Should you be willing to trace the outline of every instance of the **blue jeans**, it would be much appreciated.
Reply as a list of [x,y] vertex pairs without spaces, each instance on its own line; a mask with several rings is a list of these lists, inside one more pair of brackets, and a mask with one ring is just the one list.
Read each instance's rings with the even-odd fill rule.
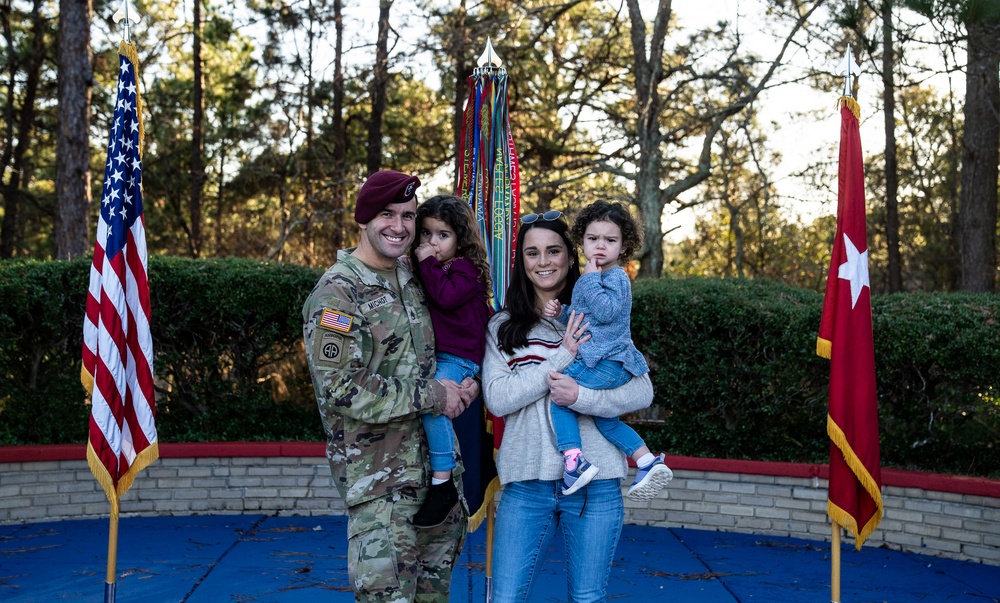
[[531,597],[530,587],[544,560],[544,552],[556,529],[560,529],[564,539],[569,601],[577,603],[604,601],[614,555],[623,524],[624,510],[619,479],[605,479],[592,482],[570,497],[561,495],[561,481],[538,481],[513,482],[504,486],[497,514],[493,552],[493,603],[523,602],[536,599]]
[[[444,415],[433,415],[428,413],[421,416],[421,421],[424,428],[430,453],[430,462],[432,471],[450,471],[456,466],[454,442],[455,436],[450,419]],[[466,377],[473,377],[480,372],[480,366],[473,361],[451,354],[443,352],[436,353],[437,365],[435,379],[450,379],[460,384]]]
[[[602,360],[593,368],[588,368],[582,360],[577,358],[563,374],[573,377],[581,387],[598,390],[618,388],[628,382],[632,377],[623,367],[620,361]],[[577,414],[569,408],[551,403],[552,423],[558,449],[562,452],[575,448],[581,448],[581,442]],[[644,442],[635,431],[616,417],[607,418],[594,416],[593,421],[603,436],[628,456],[644,446]]]

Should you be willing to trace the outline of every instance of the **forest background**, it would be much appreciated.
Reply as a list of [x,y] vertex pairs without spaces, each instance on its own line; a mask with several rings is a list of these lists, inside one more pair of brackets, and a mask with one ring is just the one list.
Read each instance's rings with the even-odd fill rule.
[[[835,226],[839,124],[835,108],[845,80],[834,71],[850,43],[863,72],[852,84],[863,111],[872,291],[994,291],[997,271],[997,168],[1000,143],[1000,3],[995,0],[757,0],[672,3],[666,0],[465,1],[244,0],[236,3],[136,1],[143,22],[131,30],[139,55],[145,129],[143,176],[147,240],[150,253],[200,258],[233,256],[321,267],[330,264],[336,249],[354,244],[353,199],[366,174],[385,167],[421,175],[424,195],[453,191],[459,121],[473,68],[489,35],[509,71],[511,125],[521,163],[522,211],[575,210],[598,198],[626,201],[644,216],[646,243],[639,257],[639,276],[701,275],[763,277],[818,290],[823,286]],[[0,258],[70,259],[91,253],[115,83],[120,26],[110,22],[119,0],[3,0],[2,175]]]

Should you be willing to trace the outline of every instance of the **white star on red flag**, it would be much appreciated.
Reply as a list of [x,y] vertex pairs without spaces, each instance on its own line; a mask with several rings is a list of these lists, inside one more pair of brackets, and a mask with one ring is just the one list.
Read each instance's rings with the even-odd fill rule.
[[850,281],[853,310],[864,287],[870,287],[868,265],[868,254],[867,249],[863,252],[859,252],[857,248],[846,233],[844,233],[845,250],[847,254],[847,261],[839,266],[838,277]]

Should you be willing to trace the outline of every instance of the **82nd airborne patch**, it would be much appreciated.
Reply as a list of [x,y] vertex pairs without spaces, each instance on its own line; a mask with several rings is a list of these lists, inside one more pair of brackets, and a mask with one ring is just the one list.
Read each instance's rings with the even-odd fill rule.
[[332,368],[339,368],[344,365],[348,356],[345,352],[346,343],[344,336],[328,331],[318,331],[314,340],[314,356],[316,365],[321,367]]

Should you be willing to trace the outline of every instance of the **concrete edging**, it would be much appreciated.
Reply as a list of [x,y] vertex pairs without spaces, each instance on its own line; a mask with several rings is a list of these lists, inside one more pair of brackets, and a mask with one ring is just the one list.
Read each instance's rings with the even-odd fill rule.
[[[159,444],[160,459],[141,473],[120,503],[122,515],[167,515],[269,513],[284,515],[343,515],[347,510],[333,484],[322,443],[265,443]],[[664,527],[682,527],[801,538],[830,542],[831,530],[826,511],[827,465],[667,457],[676,477],[658,497],[642,505],[626,500],[626,523]],[[883,472],[884,519],[865,545],[1000,565],[1000,480],[923,473],[885,468]],[[1,524],[107,517],[109,504],[85,461],[85,445],[0,447],[0,520]]]

